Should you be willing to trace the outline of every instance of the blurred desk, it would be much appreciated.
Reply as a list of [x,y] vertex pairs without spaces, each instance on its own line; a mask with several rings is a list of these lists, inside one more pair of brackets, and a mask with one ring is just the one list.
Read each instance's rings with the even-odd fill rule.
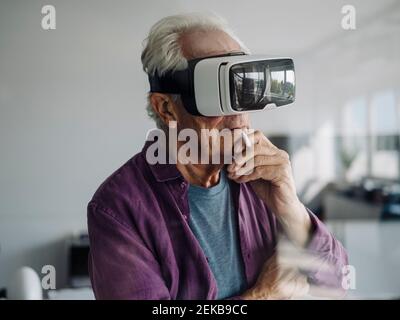
[[51,300],[93,300],[95,299],[93,291],[91,288],[76,288],[74,289],[49,290],[48,294],[48,298]]
[[349,259],[349,263],[356,268],[356,289],[349,292],[350,297],[359,298],[400,298],[400,222],[381,222],[373,220],[336,220],[326,222],[329,228],[343,244],[348,251]]
[[324,215],[327,221],[335,219],[374,219],[378,220],[380,218],[383,208],[383,204],[375,204],[369,203],[360,199],[351,198],[337,193],[329,193],[324,196],[323,204],[324,208]]

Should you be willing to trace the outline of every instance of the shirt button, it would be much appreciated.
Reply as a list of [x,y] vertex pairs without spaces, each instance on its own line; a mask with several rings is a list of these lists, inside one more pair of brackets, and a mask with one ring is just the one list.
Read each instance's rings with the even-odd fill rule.
[[185,188],[186,185],[185,182],[181,182],[181,184],[180,185],[182,189]]
[[182,216],[185,218],[183,219],[187,220],[188,218],[186,214]]

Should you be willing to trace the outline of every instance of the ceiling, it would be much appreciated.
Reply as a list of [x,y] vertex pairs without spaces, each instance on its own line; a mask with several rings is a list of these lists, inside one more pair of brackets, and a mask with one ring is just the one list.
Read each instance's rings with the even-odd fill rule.
[[[290,54],[296,54],[316,48],[330,39],[342,36],[351,31],[346,31],[341,28],[341,20],[343,16],[341,12],[342,5],[350,4],[348,0],[283,0],[279,1],[257,0],[224,0],[220,1],[210,0],[201,1],[193,0],[178,0],[182,11],[201,11],[208,10],[213,11],[225,17],[239,36],[253,52],[267,52],[273,54],[285,53]],[[350,3],[355,6],[356,12],[357,29],[362,28],[370,23],[380,19],[385,19],[386,15],[394,10],[400,11],[400,0],[352,0]]]

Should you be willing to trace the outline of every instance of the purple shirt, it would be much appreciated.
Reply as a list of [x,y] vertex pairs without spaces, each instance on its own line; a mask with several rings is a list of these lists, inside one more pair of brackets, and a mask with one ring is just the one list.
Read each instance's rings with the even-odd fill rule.
[[[174,164],[148,164],[146,160],[147,143],[142,151],[136,155],[109,177],[99,188],[88,205],[88,227],[90,239],[89,271],[94,292],[97,299],[215,299],[217,295],[217,287],[216,282],[203,251],[189,226],[188,185]],[[239,241],[248,288],[254,285],[264,263],[275,251],[280,228],[274,215],[256,195],[248,183],[237,184],[231,181],[239,229]],[[313,229],[307,248],[321,259],[334,266],[334,272],[316,271],[308,274],[309,281],[319,285],[340,288],[342,276],[342,267],[347,264],[347,255],[343,247],[329,232],[316,216],[310,212]]]

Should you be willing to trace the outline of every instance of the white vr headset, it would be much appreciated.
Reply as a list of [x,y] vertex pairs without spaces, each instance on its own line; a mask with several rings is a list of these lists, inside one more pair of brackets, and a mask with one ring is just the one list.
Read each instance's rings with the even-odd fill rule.
[[167,93],[180,95],[185,108],[190,114],[200,116],[218,116],[231,115],[274,108],[292,103],[295,99],[295,77],[293,60],[289,58],[279,58],[262,55],[249,55],[240,52],[189,60],[187,69],[167,73],[161,76],[157,74],[149,77],[151,92]]

